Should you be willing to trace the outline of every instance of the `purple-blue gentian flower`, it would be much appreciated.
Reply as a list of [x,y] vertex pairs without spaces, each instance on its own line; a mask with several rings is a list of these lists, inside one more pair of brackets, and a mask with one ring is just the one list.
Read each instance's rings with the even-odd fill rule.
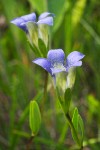
[[69,54],[65,60],[65,55],[63,50],[61,49],[56,49],[54,50],[49,50],[47,56],[47,58],[38,58],[32,61],[34,63],[40,66],[45,69],[48,73],[50,73],[53,78],[54,76],[55,81],[56,79],[56,74],[65,71],[63,72],[68,72],[71,67],[77,67],[82,65],[82,61],[81,60],[85,55],[77,51],[74,51]]
[[46,12],[42,13],[38,18],[38,22],[36,19],[36,15],[37,14],[33,13],[19,17],[12,20],[11,23],[15,24],[17,26],[23,30],[27,33],[28,32],[27,23],[32,22],[36,24],[37,25],[41,24],[45,24],[51,26],[53,25],[53,20],[54,14],[53,13]]

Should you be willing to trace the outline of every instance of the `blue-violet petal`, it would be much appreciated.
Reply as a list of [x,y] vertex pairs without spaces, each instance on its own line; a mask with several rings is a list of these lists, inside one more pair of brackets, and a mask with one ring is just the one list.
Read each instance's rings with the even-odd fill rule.
[[33,22],[36,21],[36,14],[34,13],[30,13],[32,14],[25,15],[20,18],[24,19],[24,22],[33,21]]
[[43,68],[52,75],[51,68],[50,70],[51,66],[51,63],[45,58],[38,58],[32,61],[32,62],[42,67]]
[[61,64],[59,63],[63,64],[64,62],[65,55],[62,49],[57,49],[53,50],[49,50],[47,57],[48,59],[51,63],[53,66],[56,62],[57,63]]
[[45,12],[40,15],[38,20],[40,20],[50,16],[53,17],[55,16],[53,13]]
[[[75,52],[71,52],[68,56],[66,60],[66,66],[81,66],[82,64],[82,63],[78,61],[80,60],[86,55],[84,55],[81,53],[77,51],[73,51]],[[78,62],[79,62],[79,63],[78,64]]]
[[52,26],[53,24],[53,18],[51,17],[47,17],[45,18],[44,18],[38,21],[37,24],[46,24]]

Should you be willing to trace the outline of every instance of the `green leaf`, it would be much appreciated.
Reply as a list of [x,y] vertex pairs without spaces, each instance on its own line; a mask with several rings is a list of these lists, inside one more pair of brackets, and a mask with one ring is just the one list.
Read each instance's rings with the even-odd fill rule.
[[81,140],[82,138],[81,142],[83,143],[84,133],[84,124],[82,119],[80,115],[78,113],[78,121],[81,131]]
[[72,128],[71,131],[72,137],[75,143],[76,142],[79,146],[80,144],[80,142],[76,135],[76,134]]
[[[76,131],[76,133],[79,139],[80,143],[81,146],[83,144],[84,132],[84,126],[83,121],[81,117],[78,112],[78,109],[76,108],[75,107],[72,119],[72,122]],[[72,131],[73,139],[76,140],[74,135],[74,131],[73,133]]]
[[71,99],[71,89],[69,88],[67,89],[66,90],[64,96],[65,104],[64,108],[65,106],[65,112],[66,114],[69,110]]
[[32,131],[32,135],[36,135],[38,132],[40,128],[41,122],[41,116],[38,104],[37,103],[35,100],[32,100],[30,103],[29,117],[29,124]]
[[[75,129],[71,129],[73,140],[74,138],[74,141],[80,145],[78,138],[78,110],[75,106],[74,112],[72,117],[72,121],[74,128]],[[76,135],[77,135],[77,136],[76,137]]]
[[76,131],[77,133],[78,131],[78,119],[79,119],[78,115],[78,111],[77,107],[75,107],[72,119],[72,122]]
[[46,4],[46,0],[29,0],[30,3],[33,9],[35,9],[39,14],[47,10]]
[[40,50],[43,55],[43,57],[46,57],[47,54],[47,50],[45,45],[42,39],[39,38],[38,41],[38,45]]

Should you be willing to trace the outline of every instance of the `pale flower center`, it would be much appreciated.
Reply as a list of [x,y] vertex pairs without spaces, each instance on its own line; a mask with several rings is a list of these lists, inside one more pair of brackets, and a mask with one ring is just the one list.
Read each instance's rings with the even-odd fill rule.
[[66,71],[66,69],[62,63],[55,62],[53,65],[52,69],[51,67],[52,73],[53,74],[54,74],[64,71]]

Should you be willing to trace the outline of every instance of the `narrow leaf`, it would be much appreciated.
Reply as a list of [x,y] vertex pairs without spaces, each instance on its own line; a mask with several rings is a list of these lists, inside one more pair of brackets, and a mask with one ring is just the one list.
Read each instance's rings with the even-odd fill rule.
[[29,117],[29,124],[32,131],[32,135],[36,135],[38,132],[40,127],[41,121],[41,116],[38,104],[37,103],[35,100],[33,100],[30,102],[30,106]]
[[65,104],[64,108],[65,106],[65,112],[66,114],[69,110],[71,99],[71,89],[69,88],[67,89],[66,90],[64,96]]
[[79,146],[80,144],[76,136],[76,134],[72,128],[71,131],[72,137],[75,143],[76,142]]
[[79,120],[78,115],[78,111],[77,107],[75,107],[72,119],[72,122],[76,131],[77,133],[78,131],[78,118]]
[[84,134],[84,124],[82,119],[80,115],[78,115],[79,124],[81,131],[81,135],[82,141],[80,142],[83,142]]

